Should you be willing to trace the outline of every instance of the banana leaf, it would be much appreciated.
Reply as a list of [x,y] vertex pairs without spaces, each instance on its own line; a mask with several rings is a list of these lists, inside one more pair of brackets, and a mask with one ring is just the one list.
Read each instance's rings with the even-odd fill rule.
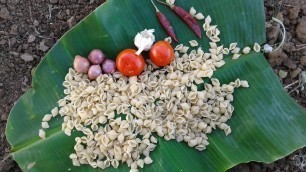
[[[17,102],[11,111],[7,124],[6,133],[7,139],[12,147],[11,151],[14,158],[23,171],[76,171],[80,172],[101,171],[86,165],[74,167],[68,156],[73,152],[74,137],[80,133],[74,132],[69,138],[61,130],[62,119],[58,117],[49,123],[51,128],[46,130],[47,138],[43,140],[38,137],[38,131],[41,126],[42,117],[57,105],[57,100],[64,97],[62,82],[72,64],[74,56],[78,54],[85,56],[94,48],[102,49],[109,57],[114,59],[121,50],[128,48],[135,48],[133,44],[133,38],[137,32],[154,27],[157,41],[168,36],[160,25],[156,16],[155,11],[149,0],[108,0],[62,37],[41,61],[34,74],[32,81],[33,88],[29,89]],[[235,112],[229,122],[233,133],[226,137],[222,131],[216,130],[209,137],[210,144],[205,151],[200,152],[187,146],[187,144],[174,141],[165,141],[160,137],[156,150],[152,152],[153,163],[144,167],[141,171],[224,171],[242,162],[257,161],[267,163],[282,158],[295,150],[304,146],[306,142],[306,124],[306,113],[300,106],[291,99],[282,87],[278,79],[262,54],[253,52],[248,55],[243,55],[237,60],[231,60],[228,56],[226,65],[216,71],[213,77],[218,78],[223,83],[227,83],[238,78],[248,80],[250,87],[246,89],[236,89],[234,96],[234,102]],[[206,16],[210,15],[213,19],[212,23],[218,26],[221,32],[221,44],[228,47],[231,42],[237,42],[239,47],[251,46],[256,42],[261,44],[265,42],[265,21],[263,0],[237,0],[233,1],[227,0],[177,0],[175,3],[188,11],[192,7]],[[202,48],[207,51],[209,46],[207,38],[198,39],[185,23],[167,7],[157,4],[158,8],[166,15],[174,27],[181,43],[188,45],[188,41],[193,39],[197,40]],[[126,171],[130,169],[124,164],[117,169],[110,167],[104,171]]]

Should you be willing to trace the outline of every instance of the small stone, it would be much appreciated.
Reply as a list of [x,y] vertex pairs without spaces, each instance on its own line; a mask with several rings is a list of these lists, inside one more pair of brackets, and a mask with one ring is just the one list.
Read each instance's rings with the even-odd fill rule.
[[68,9],[67,8],[66,13],[69,17],[70,13],[70,10]]
[[10,34],[15,35],[19,34],[18,33],[18,25],[15,24],[11,26]]
[[0,98],[2,98],[5,94],[4,90],[2,89],[0,89]]
[[283,65],[289,68],[290,69],[296,69],[297,67],[297,66],[293,61],[288,58],[284,60]]
[[302,9],[302,13],[305,17],[306,15],[306,4],[304,4],[303,6],[302,4],[301,11]]
[[292,20],[296,20],[298,17],[298,15],[300,11],[300,7],[298,6],[294,6],[293,8],[289,9],[289,19]]
[[3,87],[3,83],[0,83],[0,87]]
[[9,1],[13,4],[18,4],[20,0],[11,0]]
[[300,63],[302,66],[306,66],[306,56],[302,56],[300,59]]
[[39,24],[40,23],[36,20],[34,20],[33,24],[35,25],[33,26],[38,26]]
[[58,3],[58,0],[50,0],[51,5],[52,4],[54,4]]
[[292,52],[294,49],[294,45],[292,43],[286,42],[283,44],[283,50],[288,53]]
[[35,41],[36,37],[37,36],[31,35],[28,37],[28,43],[31,43]]
[[268,28],[267,29],[267,37],[269,41],[269,44],[274,44],[276,41],[280,33],[280,26],[278,25],[276,26],[272,26]]
[[287,77],[288,72],[283,70],[279,70],[278,74],[281,79],[283,79]]
[[291,32],[286,32],[286,39],[285,37],[286,41],[286,42],[290,42],[292,38],[293,37]]
[[0,45],[4,45],[7,44],[7,39],[4,39],[0,40]]
[[233,168],[235,169],[232,171],[243,172],[250,172],[250,169],[248,165],[246,164],[241,164],[239,165]]
[[69,28],[72,28],[76,23],[75,17],[73,15],[71,18],[67,20],[67,25],[68,23]]
[[274,162],[268,164],[264,164],[264,167],[268,168],[272,170],[273,170],[274,166]]
[[252,171],[255,172],[262,172],[261,166],[258,164],[252,164]]
[[282,12],[278,12],[276,16],[276,18],[283,22],[284,21],[284,17],[282,16],[284,16]]
[[17,41],[16,37],[12,37],[10,40],[10,46],[14,46],[15,45]]
[[8,53],[14,56],[14,57],[18,57],[19,55],[19,53],[17,52],[10,52]]
[[13,68],[14,68],[15,65],[13,63],[9,63],[8,66],[8,67]]
[[5,7],[1,9],[0,12],[0,18],[7,20],[12,20],[12,15],[11,17],[10,13],[7,8],[5,8]]
[[44,41],[43,41],[41,42],[40,42],[39,46],[39,50],[44,51],[42,52],[46,52],[49,48],[50,47],[46,46]]
[[21,48],[25,50],[28,49],[28,44],[24,44],[21,46],[23,47]]
[[306,16],[302,17],[302,18],[296,28],[296,33],[298,40],[304,43],[306,43],[306,28],[305,30],[306,26]]
[[291,72],[291,78],[293,78],[297,77],[302,70],[301,68],[297,68]]
[[34,60],[33,56],[29,54],[25,53],[21,55],[21,59],[22,59],[27,62],[32,61]]

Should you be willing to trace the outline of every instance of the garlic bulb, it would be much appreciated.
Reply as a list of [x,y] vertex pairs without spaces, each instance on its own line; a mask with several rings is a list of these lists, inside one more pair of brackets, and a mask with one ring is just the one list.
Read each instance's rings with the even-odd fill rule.
[[153,44],[155,40],[155,36],[153,35],[154,29],[150,29],[150,30],[145,29],[145,30],[139,33],[138,32],[134,39],[134,43],[135,45],[138,49],[138,52],[137,50],[136,55],[138,55],[143,51],[148,51],[151,47]]

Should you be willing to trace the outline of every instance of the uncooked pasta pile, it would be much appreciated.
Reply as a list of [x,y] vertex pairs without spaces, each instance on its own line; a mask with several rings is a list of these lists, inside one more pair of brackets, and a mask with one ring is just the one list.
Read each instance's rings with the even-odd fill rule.
[[[189,47],[181,44],[175,47],[175,58],[170,65],[160,69],[148,60],[144,71],[141,75],[127,78],[119,73],[100,75],[95,81],[90,81],[87,74],[80,74],[70,68],[63,82],[65,97],[57,102],[59,107],[54,108],[51,113],[44,116],[39,136],[43,139],[47,138],[44,129],[49,128],[48,121],[59,114],[65,120],[62,124],[62,129],[69,137],[74,130],[82,132],[84,136],[75,138],[74,152],[70,155],[73,165],[89,164],[94,168],[100,168],[104,169],[110,166],[117,168],[120,162],[126,162],[133,172],[153,162],[149,154],[158,146],[156,136],[169,140],[174,139],[179,142],[186,142],[188,146],[203,151],[209,144],[207,135],[217,128],[223,130],[227,136],[231,132],[231,128],[226,122],[230,119],[234,111],[232,104],[234,89],[241,87],[249,87],[247,81],[238,79],[227,84],[221,84],[218,79],[212,77],[214,72],[225,64],[222,57],[226,54],[233,53],[233,59],[238,59],[240,50],[234,42],[227,48],[216,44],[220,41],[218,37],[220,33],[216,26],[210,26],[211,18],[207,16],[203,27],[208,37],[211,41],[209,52],[204,52],[195,40],[190,40],[190,47],[195,48],[188,53]],[[250,52],[250,47],[245,47],[242,52],[246,54]],[[254,50],[258,51],[259,44],[255,44]],[[207,78],[208,82],[204,82],[202,78]],[[199,89],[199,85],[203,86],[204,90]],[[204,19],[201,14],[199,18]]]

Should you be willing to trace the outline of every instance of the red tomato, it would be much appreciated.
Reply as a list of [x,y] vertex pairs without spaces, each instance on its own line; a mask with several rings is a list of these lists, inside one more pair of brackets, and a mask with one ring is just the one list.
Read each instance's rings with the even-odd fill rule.
[[141,74],[144,69],[145,65],[145,61],[142,55],[136,55],[136,50],[130,49],[126,49],[119,53],[116,59],[116,66],[120,73],[121,73],[126,76],[136,76],[140,74]]
[[160,41],[156,43],[151,47],[150,52],[151,53],[149,53],[151,61],[157,66],[162,67],[169,65],[174,58],[174,51],[172,47],[168,42],[164,41]]

